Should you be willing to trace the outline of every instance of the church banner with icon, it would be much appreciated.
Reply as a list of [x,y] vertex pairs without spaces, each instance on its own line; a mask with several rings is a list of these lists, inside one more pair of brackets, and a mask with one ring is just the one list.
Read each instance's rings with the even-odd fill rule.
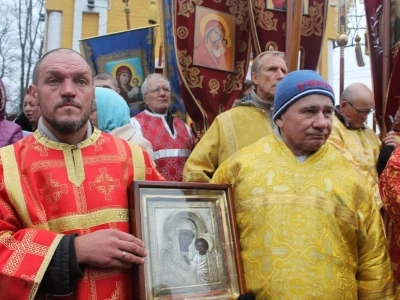
[[218,114],[230,108],[235,100],[240,94],[248,69],[250,49],[249,12],[249,1],[243,0],[219,1],[189,0],[185,1],[177,0],[168,1],[172,6],[170,15],[166,17],[166,21],[172,22],[175,36],[174,45],[166,45],[168,52],[173,46],[176,51],[177,62],[181,83],[181,94],[186,110],[193,121],[195,131],[206,129]]
[[[251,28],[254,39],[253,43],[255,55],[268,50],[285,52],[286,36],[287,0],[266,0],[264,1],[249,1],[250,5]],[[301,34],[300,43],[300,55],[298,69],[307,69],[316,70],[318,66],[322,45],[324,29],[325,30],[328,0],[303,0],[302,11],[301,28],[298,32]]]
[[154,26],[147,27],[84,39],[80,41],[81,52],[91,67],[94,75],[102,73],[108,73],[115,77],[121,90],[120,95],[126,100],[130,107],[132,115],[136,114],[142,110],[144,106],[141,90],[141,85],[147,75],[155,72],[154,40],[155,40]]

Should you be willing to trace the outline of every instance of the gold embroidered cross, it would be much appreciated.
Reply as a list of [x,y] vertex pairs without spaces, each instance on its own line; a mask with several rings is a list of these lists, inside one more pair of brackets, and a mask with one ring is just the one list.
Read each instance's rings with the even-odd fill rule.
[[1,243],[8,249],[13,251],[2,271],[4,273],[10,275],[14,275],[20,266],[22,261],[26,254],[31,254],[44,257],[47,253],[48,247],[32,242],[38,232],[37,230],[28,229],[25,234],[21,241],[15,240],[14,236],[10,236],[4,239]]
[[53,179],[52,180],[52,175],[53,174],[49,173],[44,175],[45,177],[45,183],[42,189],[39,189],[40,196],[41,198],[46,200],[47,202],[51,204],[51,209],[56,211],[57,207],[57,203],[56,203],[60,198],[62,194],[66,194],[68,193],[68,189],[66,184],[60,184],[57,180]]
[[116,187],[120,187],[120,180],[118,179],[113,179],[107,172],[106,168],[100,168],[100,174],[96,179],[96,180],[89,183],[91,191],[92,190],[96,189],[103,194],[105,194],[105,199],[107,200],[111,200],[111,194],[115,189]]

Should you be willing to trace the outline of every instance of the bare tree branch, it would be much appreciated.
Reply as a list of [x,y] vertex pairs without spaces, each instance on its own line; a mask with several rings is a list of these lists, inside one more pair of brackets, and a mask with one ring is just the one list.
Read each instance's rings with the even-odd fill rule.
[[7,2],[0,7],[0,75],[7,86],[8,104],[12,106],[14,110],[22,110],[22,103],[26,89],[30,83],[34,66],[43,53],[44,37],[44,23],[39,20],[40,13],[44,11],[44,0],[17,0]]

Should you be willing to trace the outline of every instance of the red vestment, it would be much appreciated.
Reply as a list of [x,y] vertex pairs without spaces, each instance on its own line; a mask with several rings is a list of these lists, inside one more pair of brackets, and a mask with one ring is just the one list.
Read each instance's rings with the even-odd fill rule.
[[189,126],[178,118],[173,118],[174,133],[172,133],[163,115],[155,114],[146,110],[132,118],[134,124],[138,133],[143,135],[153,145],[153,157],[157,169],[167,181],[182,181],[183,175],[183,168],[193,148],[194,142]]
[[386,165],[386,167],[382,173],[379,180],[379,188],[382,201],[391,219],[391,225],[388,230],[389,242],[389,252],[395,277],[398,282],[400,282],[400,270],[399,266],[400,262],[400,211],[400,149],[398,146],[393,152],[389,160]]
[[[75,146],[64,144],[49,140],[38,131],[15,144],[0,149],[0,299],[33,299],[40,295],[37,290],[63,234],[74,234],[83,235],[101,229],[111,228],[129,232],[127,192],[127,188],[134,180],[164,180],[154,168],[147,153],[137,146],[95,129],[90,137]],[[100,269],[87,266],[83,277],[77,280],[74,294],[62,299],[131,299],[132,289],[130,270],[116,269]]]

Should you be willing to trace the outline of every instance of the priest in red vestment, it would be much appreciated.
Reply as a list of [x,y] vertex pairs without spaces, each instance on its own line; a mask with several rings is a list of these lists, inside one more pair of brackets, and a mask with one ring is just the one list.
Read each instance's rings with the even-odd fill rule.
[[132,289],[131,268],[133,264],[142,264],[147,254],[144,243],[129,233],[127,189],[133,180],[163,180],[162,176],[154,169],[147,153],[137,146],[93,128],[88,120],[94,97],[94,91],[91,68],[77,52],[67,49],[56,49],[43,56],[35,67],[30,94],[39,103],[42,113],[36,132],[14,144],[0,149],[0,299],[53,299],[61,295],[65,299],[131,299]]
[[171,103],[171,91],[169,81],[162,75],[155,73],[148,76],[144,81],[142,85],[142,92],[144,96],[144,101],[146,105],[146,109],[131,119],[132,124],[136,127],[136,132],[149,140],[153,148],[153,157],[157,169],[166,180],[171,181],[182,181],[183,175],[183,168],[194,146],[194,139],[190,127],[180,119],[173,116],[169,110]]

